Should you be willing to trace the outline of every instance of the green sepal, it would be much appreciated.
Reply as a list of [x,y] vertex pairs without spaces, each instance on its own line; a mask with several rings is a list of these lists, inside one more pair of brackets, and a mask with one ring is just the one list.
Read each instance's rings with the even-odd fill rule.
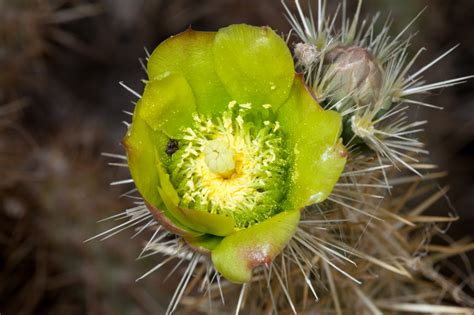
[[252,107],[258,107],[264,104],[271,104],[275,111],[287,98],[291,89],[294,77],[294,65],[292,56],[284,40],[268,27],[256,27],[243,24],[227,26],[219,30],[216,35],[213,50],[216,70],[229,94],[239,103],[252,103]]
[[168,76],[150,81],[146,84],[143,95],[140,101],[141,105],[138,107],[137,114],[155,131],[162,131],[171,138],[177,139],[181,134],[184,127],[191,127],[193,120],[192,116],[196,109],[193,92],[183,76],[176,74],[170,74]]
[[216,214],[212,214],[207,212],[179,207],[179,203],[180,199],[177,192],[171,183],[169,174],[164,169],[163,164],[159,163],[157,165],[157,170],[160,182],[160,187],[157,187],[159,193],[166,207],[167,211],[183,225],[193,231],[196,231],[205,234],[210,234],[218,236],[225,236],[234,232],[235,222],[233,218],[226,216]]
[[280,213],[263,222],[254,225],[248,228],[236,232],[224,238],[211,253],[211,257],[215,268],[219,272],[228,280],[235,283],[244,283],[251,280],[252,272],[253,268],[262,265],[268,265],[283,249],[295,233],[300,217],[300,210],[293,210]]
[[188,30],[166,40],[157,47],[150,57],[147,66],[148,75],[150,80],[159,79],[170,74],[179,74],[183,76],[191,88],[193,92],[198,112],[202,114],[216,114],[226,109],[228,104],[231,99],[215,71],[212,49],[216,32],[204,32],[188,29]]
[[344,168],[346,160],[347,153],[339,138],[342,130],[341,116],[336,112],[323,110],[307,89],[301,76],[297,76],[292,91],[288,100],[278,111],[278,120],[286,133],[289,144],[293,151],[292,181],[287,194],[286,208],[298,209],[325,200],[332,190]]

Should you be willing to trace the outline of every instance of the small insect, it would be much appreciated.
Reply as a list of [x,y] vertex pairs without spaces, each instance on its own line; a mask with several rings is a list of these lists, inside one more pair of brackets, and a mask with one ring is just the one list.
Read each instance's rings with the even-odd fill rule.
[[178,141],[174,139],[170,139],[167,144],[165,152],[170,156],[174,154],[179,148],[179,146]]

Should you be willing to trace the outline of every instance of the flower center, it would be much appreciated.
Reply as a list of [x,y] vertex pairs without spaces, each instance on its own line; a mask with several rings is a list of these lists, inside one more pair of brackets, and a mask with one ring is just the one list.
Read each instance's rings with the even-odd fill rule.
[[280,201],[285,197],[288,185],[287,176],[289,166],[288,151],[285,146],[284,136],[276,120],[269,118],[274,116],[268,104],[264,105],[261,110],[252,111],[251,104],[238,104],[231,102],[227,111],[223,112],[220,116],[211,118],[196,114],[193,126],[185,130],[182,139],[178,139],[179,149],[172,155],[168,168],[171,180],[180,197],[180,206],[233,217],[238,227],[243,228],[265,220],[281,211]]

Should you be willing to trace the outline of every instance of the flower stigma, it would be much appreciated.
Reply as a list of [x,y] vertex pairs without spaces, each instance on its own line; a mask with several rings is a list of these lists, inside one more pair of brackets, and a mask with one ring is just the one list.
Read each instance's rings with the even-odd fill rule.
[[209,142],[204,150],[205,162],[211,172],[221,176],[226,179],[230,177],[235,171],[235,166],[234,155],[233,151],[229,148],[228,144],[222,139],[216,139]]

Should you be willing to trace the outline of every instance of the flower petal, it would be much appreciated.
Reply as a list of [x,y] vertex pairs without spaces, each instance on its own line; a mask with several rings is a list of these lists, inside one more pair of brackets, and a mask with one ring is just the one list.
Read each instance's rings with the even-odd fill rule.
[[[133,118],[133,123],[122,142],[126,149],[128,161],[129,169],[136,187],[144,199],[154,206],[159,206],[162,202],[157,190],[159,183],[158,173],[149,170],[155,170],[156,160],[161,150],[165,156],[166,145],[169,139],[167,136],[160,131],[155,132],[149,126],[137,113]],[[137,112],[141,106],[141,101],[139,101],[136,108]]]
[[278,113],[278,120],[287,134],[289,143],[294,151],[293,171],[292,180],[287,196],[287,203],[284,208],[298,209],[314,203],[320,202],[327,198],[337,181],[345,165],[347,153],[339,138],[341,133],[341,116],[335,111],[324,111],[308,91],[300,75],[295,80],[291,94],[288,100],[280,109]]
[[219,245],[223,238],[222,237],[206,234],[201,236],[195,237],[184,237],[185,240],[191,248],[201,253],[208,254]]
[[178,211],[185,217],[188,222],[198,227],[198,231],[208,234],[211,234],[217,236],[226,236],[234,232],[235,222],[233,218],[222,215],[213,214],[203,211],[196,210],[178,207]]
[[191,231],[185,227],[180,224],[175,218],[173,218],[169,212],[165,210],[164,204],[161,208],[156,207],[145,201],[145,204],[150,212],[151,212],[156,220],[168,231],[174,234],[179,235],[185,237],[189,237],[193,238],[202,236],[202,233]]
[[190,87],[184,78],[179,74],[171,74],[163,78],[150,81],[146,84],[144,92],[139,104],[135,111],[154,131],[162,131],[171,138],[178,138],[182,131],[183,127],[191,126],[193,121],[192,115],[196,110],[193,93]]
[[[145,121],[138,115],[134,115],[132,127],[124,138],[123,143],[127,151],[127,155],[130,173],[138,190],[144,199],[147,206],[163,225],[171,227],[170,229],[175,228],[175,232],[182,231],[176,234],[190,235],[200,235],[201,233],[188,229],[184,226],[166,210],[162,199],[157,190],[160,184],[158,173],[149,170],[154,170],[161,153],[161,159],[166,159],[165,149],[169,138],[160,131],[153,131]],[[142,105],[139,101],[137,108]]]
[[243,24],[239,24],[220,29],[216,36],[213,49],[216,70],[230,95],[239,103],[251,103],[255,106],[266,104],[271,104],[275,110],[288,98],[294,78],[294,66],[291,54],[284,40],[280,37],[269,27],[256,27]]
[[202,32],[189,29],[188,30],[168,39],[159,45],[154,51],[149,59],[147,67],[148,74],[150,81],[171,74],[181,74],[189,84],[194,94],[195,100],[198,111],[203,114],[211,114],[218,113],[226,109],[231,98],[226,91],[215,71],[212,48],[216,32]]
[[211,253],[214,266],[227,280],[237,283],[244,283],[250,281],[253,268],[262,265],[267,265],[281,252],[296,231],[300,216],[300,210],[281,212],[265,221],[239,231],[224,238]]

